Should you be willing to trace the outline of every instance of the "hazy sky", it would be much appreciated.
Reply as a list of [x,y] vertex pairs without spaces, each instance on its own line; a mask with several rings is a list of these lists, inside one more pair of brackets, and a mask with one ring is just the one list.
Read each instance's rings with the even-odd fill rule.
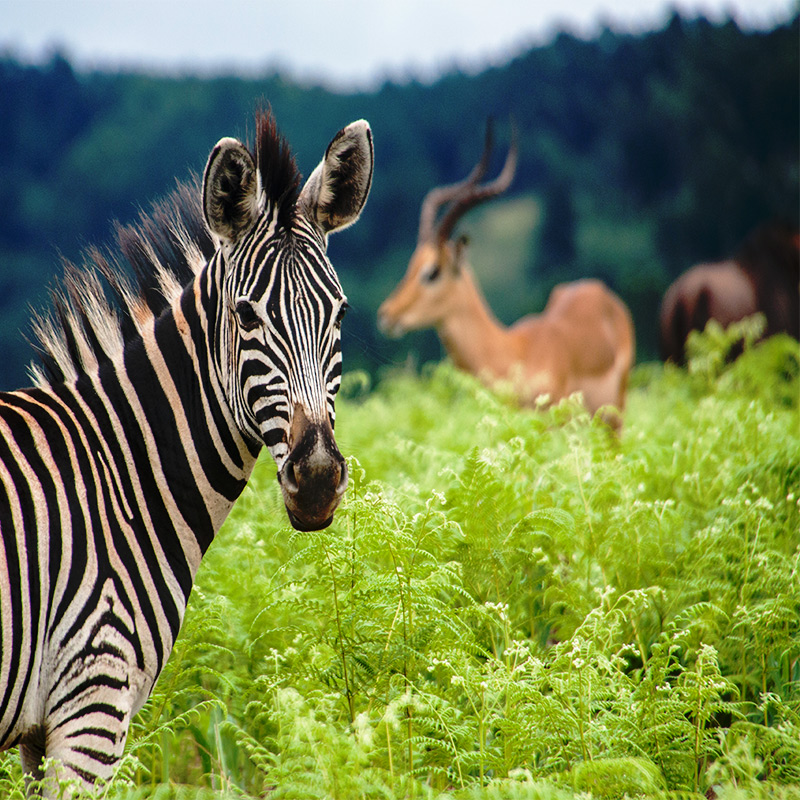
[[166,70],[263,72],[267,68],[279,68],[299,77],[307,77],[347,86],[366,86],[382,77],[428,77],[449,66],[476,67],[499,62],[529,45],[545,42],[556,29],[566,28],[581,35],[595,31],[599,23],[626,30],[645,30],[662,24],[674,7],[690,17],[702,13],[716,21],[733,15],[742,26],[764,28],[787,19],[799,6],[795,0],[537,0],[0,0],[0,48],[24,59],[39,60],[57,47],[80,66],[121,66]]

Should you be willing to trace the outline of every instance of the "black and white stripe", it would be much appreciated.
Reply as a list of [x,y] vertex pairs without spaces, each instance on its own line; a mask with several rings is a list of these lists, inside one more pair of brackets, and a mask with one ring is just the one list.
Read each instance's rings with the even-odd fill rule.
[[339,324],[347,302],[326,254],[327,234],[355,222],[369,193],[373,160],[370,127],[362,120],[340,130],[302,190],[293,159],[269,115],[258,117],[255,153],[233,139],[222,139],[211,153],[202,184],[185,185],[132,228],[119,228],[115,252],[90,251],[85,268],[69,267],[50,316],[37,322],[41,364],[33,369],[34,387],[0,395],[0,750],[20,744],[24,769],[41,778],[41,756],[55,757],[62,775],[88,785],[110,776],[121,755],[132,715],[142,707],[173,646],[199,562],[247,481],[262,446],[267,445],[276,461],[289,519],[302,530],[327,526],[346,486],[347,469],[333,439],[334,399],[342,375]]

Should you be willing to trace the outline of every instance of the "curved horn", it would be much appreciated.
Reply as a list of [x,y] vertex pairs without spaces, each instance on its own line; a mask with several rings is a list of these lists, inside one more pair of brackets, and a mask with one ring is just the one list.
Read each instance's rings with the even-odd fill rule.
[[511,141],[505,163],[499,175],[493,181],[482,186],[472,185],[465,186],[463,193],[455,197],[451,206],[446,212],[439,225],[437,235],[439,241],[444,242],[449,238],[458,220],[468,211],[479,204],[503,193],[510,185],[515,174],[518,157],[518,148],[516,127],[512,120],[511,131]]
[[433,239],[436,235],[435,222],[438,211],[443,205],[452,201],[462,192],[480,181],[487,170],[491,153],[493,136],[492,131],[492,120],[487,118],[484,148],[481,158],[466,179],[456,183],[435,188],[429,191],[425,197],[421,208],[418,238],[419,242]]

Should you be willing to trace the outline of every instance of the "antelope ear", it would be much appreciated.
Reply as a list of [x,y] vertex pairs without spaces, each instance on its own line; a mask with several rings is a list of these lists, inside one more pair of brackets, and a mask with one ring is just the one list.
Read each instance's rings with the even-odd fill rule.
[[240,141],[232,138],[224,138],[219,141],[210,154],[204,173],[202,202],[205,218],[211,230],[223,244],[234,245],[252,225],[258,216],[260,191],[258,171],[250,153]]
[[358,120],[339,131],[330,143],[322,160],[312,173],[300,194],[298,204],[303,213],[317,224],[325,234],[346,228],[357,220],[364,206],[371,186],[374,158],[371,128],[365,120]]
[[469,237],[465,234],[461,234],[455,242],[453,263],[454,271],[457,275],[459,273],[466,257],[466,252],[470,243]]

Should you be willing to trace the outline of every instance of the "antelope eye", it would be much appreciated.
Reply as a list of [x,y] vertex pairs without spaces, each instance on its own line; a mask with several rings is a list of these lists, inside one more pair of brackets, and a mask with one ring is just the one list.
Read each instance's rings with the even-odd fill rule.
[[235,312],[240,326],[246,331],[252,331],[262,324],[251,303],[245,300],[241,300],[236,303]]
[[335,324],[337,328],[341,326],[342,321],[350,306],[347,302],[344,302],[339,309],[335,320]]
[[427,283],[432,283],[436,281],[439,277],[441,273],[441,268],[438,262],[434,262],[422,275],[422,280]]

